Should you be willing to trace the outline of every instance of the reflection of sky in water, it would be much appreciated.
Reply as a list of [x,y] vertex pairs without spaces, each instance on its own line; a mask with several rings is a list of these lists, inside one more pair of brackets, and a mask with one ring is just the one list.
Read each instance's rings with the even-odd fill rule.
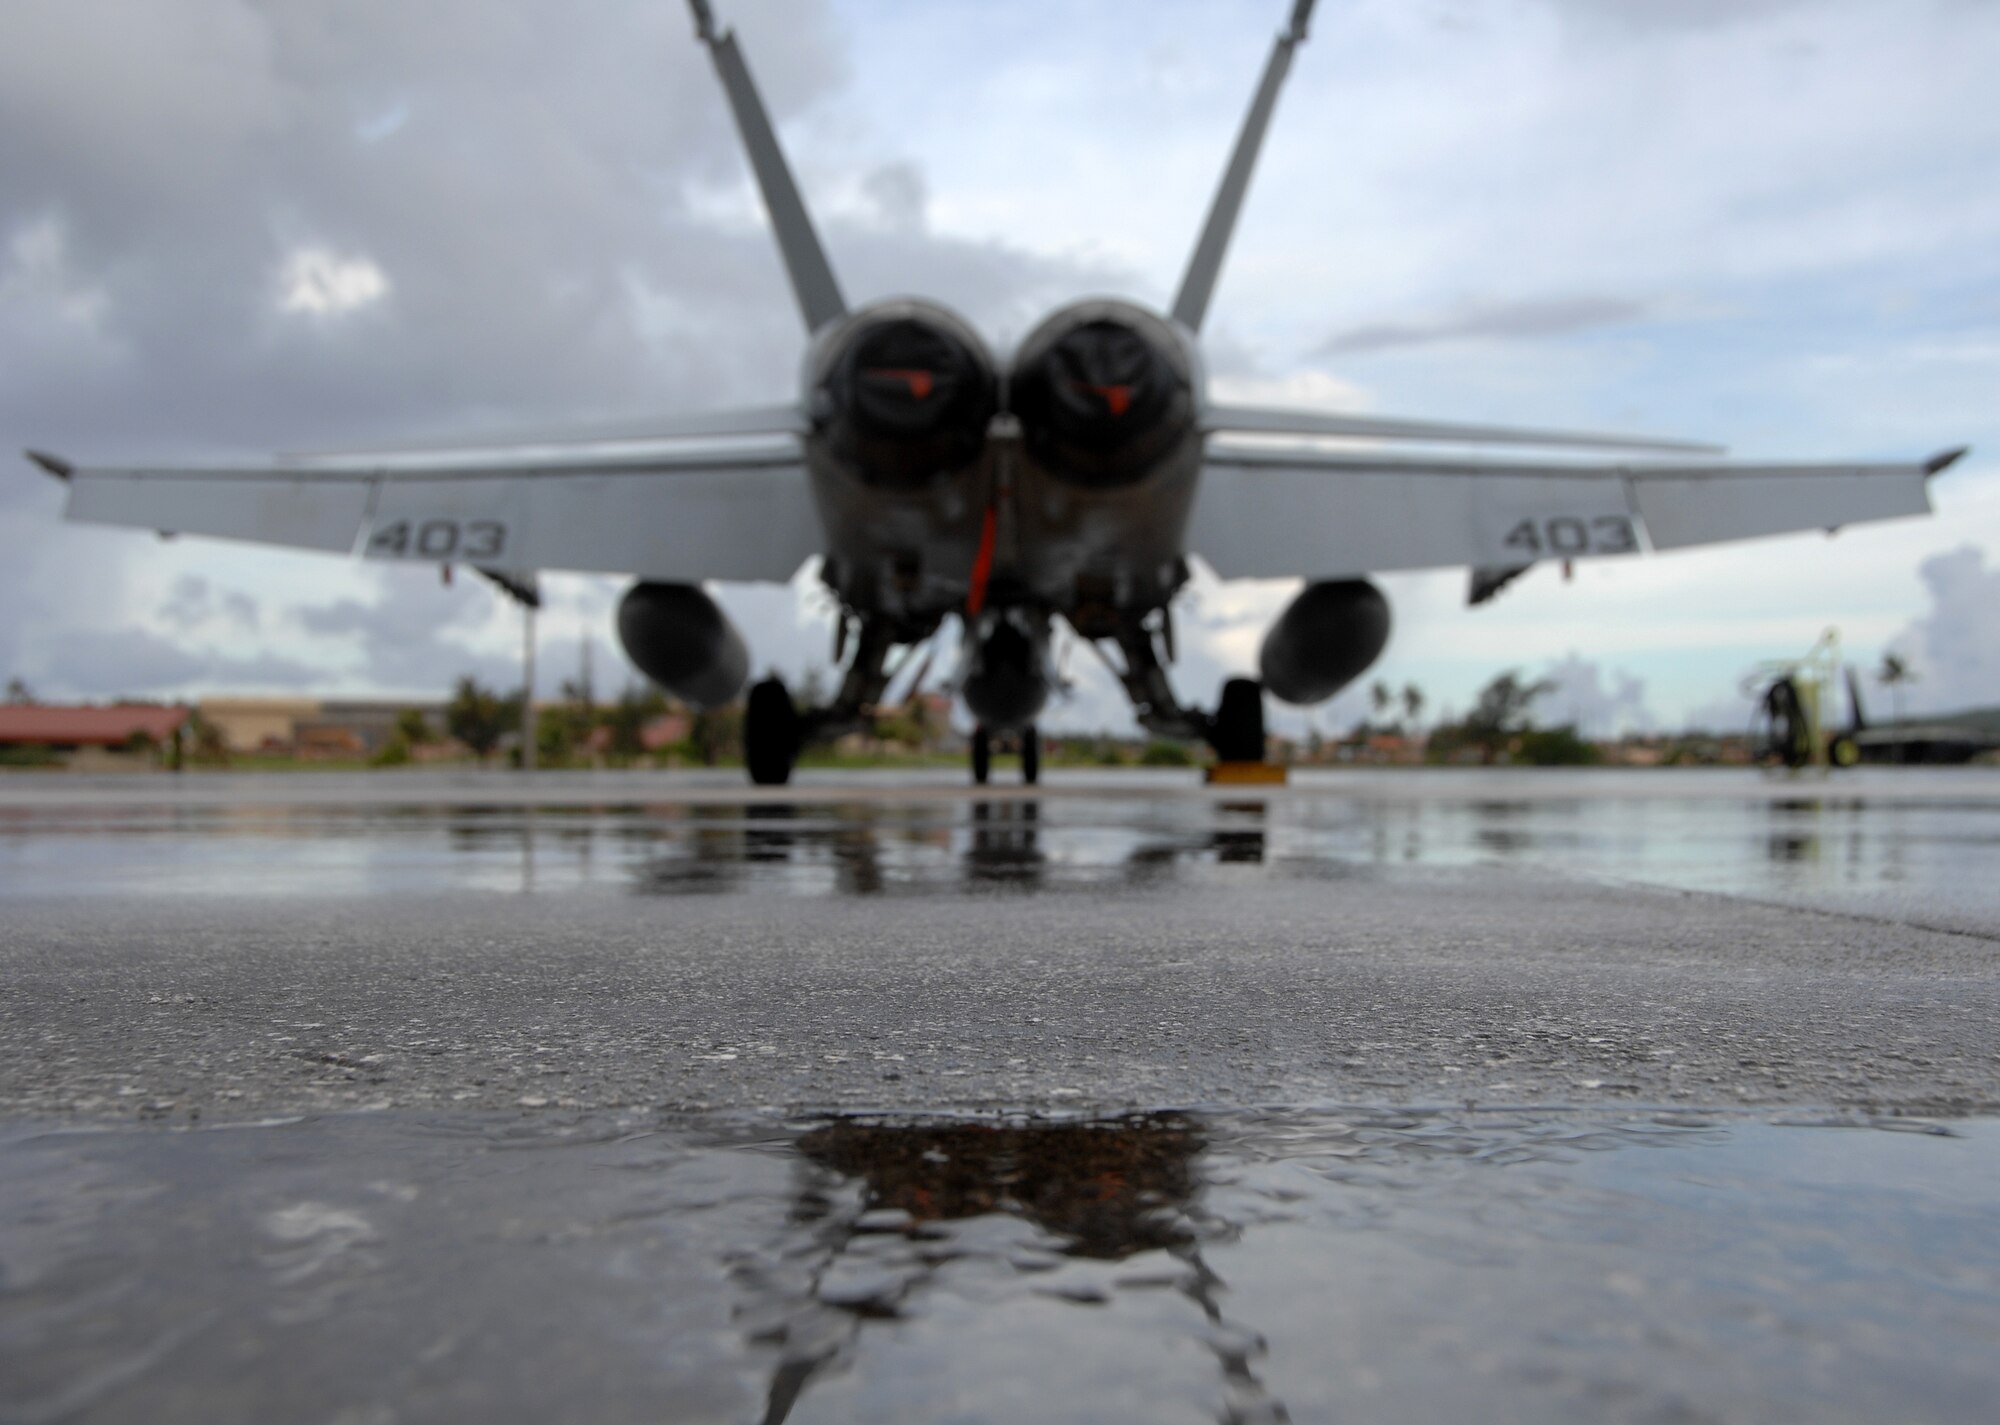
[[375,1391],[406,1401],[450,1378],[482,1419],[635,1418],[646,1402],[675,1402],[674,1418],[931,1420],[1986,1420],[2000,1384],[2000,1131],[1989,1121],[1867,1129],[1683,1116],[1294,1110],[1221,1116],[1157,1114],[1107,1120],[837,1119],[789,1126],[631,1114],[569,1121],[354,1115],[221,1132],[8,1133],[0,1157],[0,1239],[13,1271],[0,1342],[0,1415],[27,1419],[83,1382],[115,1407],[128,1387],[154,1411],[227,1397],[249,1416],[307,1384],[327,1418],[366,1418]]
[[345,895],[417,888],[548,892],[591,888],[668,895],[751,889],[803,895],[881,895],[1020,890],[1335,876],[1416,866],[1517,865],[1569,874],[1810,903],[1951,925],[1991,926],[1996,899],[1988,869],[2000,844],[2000,782],[1991,797],[1965,796],[1961,779],[1950,796],[1870,796],[1837,780],[1774,796],[1763,784],[1743,784],[1754,796],[1717,795],[1715,780],[1649,774],[1674,795],[1644,795],[1645,782],[1627,779],[1609,796],[1589,777],[1362,783],[1237,802],[1176,793],[748,804],[617,803],[598,807],[409,807],[246,805],[68,809],[0,808],[0,889],[20,895],[55,886],[110,894]]

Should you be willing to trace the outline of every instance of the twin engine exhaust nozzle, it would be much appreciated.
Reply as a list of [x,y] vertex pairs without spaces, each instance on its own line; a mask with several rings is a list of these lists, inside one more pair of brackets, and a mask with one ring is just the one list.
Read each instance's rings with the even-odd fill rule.
[[858,314],[830,336],[811,362],[812,415],[836,454],[867,485],[905,490],[970,466],[982,452],[992,417],[1006,408],[1019,419],[1029,457],[1067,483],[1086,489],[1110,489],[1137,482],[1194,429],[1193,371],[1183,341],[1164,319],[1128,302],[1097,300],[1072,305],[1052,315],[1024,339],[1003,387],[993,356],[973,329],[941,306],[915,300],[885,303]]

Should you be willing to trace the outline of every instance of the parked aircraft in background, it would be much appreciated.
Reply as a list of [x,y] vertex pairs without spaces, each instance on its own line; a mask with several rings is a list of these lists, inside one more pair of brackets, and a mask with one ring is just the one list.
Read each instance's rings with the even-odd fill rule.
[[[1987,752],[2000,751],[2000,708],[1985,708],[1880,724],[1869,722],[1855,669],[1842,661],[1837,633],[1830,628],[1802,659],[1762,664],[1746,675],[1741,689],[1756,702],[1751,739],[1753,755],[1758,761],[1792,769],[1850,767],[1859,764],[1963,764]],[[1835,726],[1839,684],[1844,684],[1850,718],[1844,731]],[[1899,678],[1903,669],[1900,660],[1885,660]]]
[[1898,764],[1964,764],[1983,754],[2000,751],[2000,706],[1874,724],[1868,720],[1858,686],[1849,670],[1852,721],[1847,736],[1853,743],[1859,762]]
[[[554,435],[514,435],[462,446],[285,458],[232,468],[82,467],[43,453],[32,458],[70,484],[67,518],[434,564],[468,563],[531,604],[541,569],[637,575],[618,612],[618,633],[632,663],[672,693],[701,707],[733,700],[749,681],[750,652],[701,582],[787,580],[811,557],[840,607],[835,655],[844,672],[829,704],[800,709],[775,676],[750,686],[744,724],[749,775],[759,783],[784,783],[802,744],[860,726],[887,689],[894,664],[955,619],[964,633],[955,686],[974,722],[973,775],[983,782],[993,736],[1032,733],[1058,677],[1050,652],[1058,619],[1105,653],[1144,727],[1158,735],[1205,738],[1225,760],[1262,757],[1265,694],[1302,706],[1326,700],[1375,662],[1389,638],[1390,608],[1369,573],[1470,565],[1473,604],[1538,562],[1621,556],[1928,512],[1927,481],[1962,451],[1904,464],[1719,464],[1716,448],[1682,442],[1244,407],[1209,400],[1198,339],[1280,86],[1306,33],[1313,0],[1298,0],[1276,41],[1178,291],[1165,313],[1112,297],[1059,308],[1005,354],[944,306],[914,297],[850,308],[814,229],[732,31],[718,28],[706,0],[691,0],[698,38],[709,50],[749,156],[808,335],[800,395],[781,405]],[[1309,582],[1263,640],[1258,680],[1230,679],[1212,710],[1182,704],[1166,673],[1176,654],[1172,606],[1194,555],[1225,577],[1301,576]],[[1624,451],[1615,463],[1383,452],[1393,442]]]

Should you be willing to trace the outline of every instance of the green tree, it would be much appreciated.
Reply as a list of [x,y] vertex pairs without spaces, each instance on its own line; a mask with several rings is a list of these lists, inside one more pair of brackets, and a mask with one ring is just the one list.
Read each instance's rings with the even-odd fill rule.
[[404,708],[398,715],[395,723],[394,736],[404,743],[406,749],[427,744],[435,740],[431,726],[424,712],[418,708]]
[[1493,762],[1516,735],[1534,727],[1534,699],[1556,689],[1556,684],[1545,677],[1526,683],[1514,668],[1509,669],[1483,687],[1466,720],[1466,740],[1480,750],[1480,761]]
[[608,707],[600,717],[609,734],[608,756],[617,764],[626,765],[644,754],[643,732],[647,723],[664,711],[664,698],[656,690],[629,683],[616,703]]
[[538,709],[534,723],[538,764],[552,768],[572,765],[586,745],[593,729],[593,716],[589,706],[578,701],[569,701]]
[[1426,703],[1426,698],[1420,687],[1413,682],[1405,684],[1401,694],[1401,700],[1406,718],[1412,727],[1418,726]]
[[1435,728],[1431,740],[1431,758],[1444,761],[1462,746],[1478,748],[1482,763],[1490,764],[1500,758],[1514,738],[1532,728],[1531,708],[1535,700],[1553,690],[1554,684],[1551,680],[1524,681],[1517,670],[1510,670],[1494,678],[1479,693],[1473,710],[1460,722]]
[[1594,765],[1601,761],[1602,755],[1598,747],[1580,737],[1573,724],[1555,728],[1526,730],[1517,735],[1518,748],[1513,755],[1521,762],[1536,766],[1559,766]]
[[6,685],[4,700],[8,705],[33,705],[37,701],[32,691],[22,678],[16,676],[10,678]]
[[719,708],[700,710],[694,714],[688,740],[696,757],[706,766],[714,766],[727,761],[739,761],[742,755],[742,710],[739,704]]
[[459,680],[453,697],[447,706],[445,716],[447,731],[456,739],[472,751],[482,764],[487,762],[503,736],[518,717],[518,701],[498,694],[483,687],[470,675]]
[[1892,719],[1897,728],[1894,744],[1896,761],[1900,763],[1903,759],[1902,734],[1902,689],[1906,685],[1917,681],[1917,675],[1904,658],[1891,650],[1883,654],[1882,664],[1876,675],[1877,681],[1890,690],[1892,701]]
[[1395,702],[1395,694],[1386,682],[1379,679],[1373,683],[1370,692],[1371,702],[1377,722],[1385,725]]

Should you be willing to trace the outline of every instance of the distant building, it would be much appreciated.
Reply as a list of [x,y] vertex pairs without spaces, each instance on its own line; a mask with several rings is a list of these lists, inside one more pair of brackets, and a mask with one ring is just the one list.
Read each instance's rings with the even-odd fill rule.
[[290,752],[296,747],[299,721],[317,715],[321,705],[317,699],[258,697],[208,697],[200,701],[200,716],[215,729],[229,753]]
[[105,707],[18,704],[0,706],[0,749],[12,754],[8,760],[18,762],[38,749],[45,749],[55,764],[75,770],[144,770],[156,765],[155,750],[172,744],[186,729],[193,712],[187,706],[117,705]]
[[281,753],[309,757],[346,758],[369,756],[379,751],[394,735],[399,718],[413,707],[422,713],[435,734],[443,735],[445,703],[438,701],[372,700],[328,700],[269,697],[204,697],[200,704],[201,717],[218,732],[226,749],[232,754]]

